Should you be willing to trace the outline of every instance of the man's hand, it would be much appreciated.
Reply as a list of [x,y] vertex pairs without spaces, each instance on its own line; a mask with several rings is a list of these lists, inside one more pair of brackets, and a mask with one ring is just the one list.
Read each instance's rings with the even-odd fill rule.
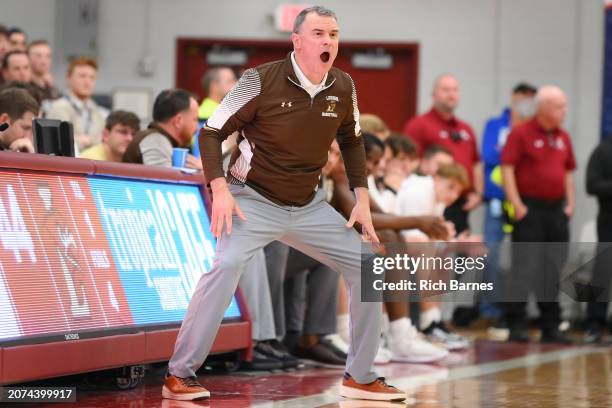
[[8,148],[12,151],[19,152],[31,153],[35,153],[35,150],[33,144],[31,140],[27,138],[19,138],[21,139],[16,139]]
[[43,75],[43,81],[49,86],[53,86],[54,84],[54,79],[51,73],[47,73]]
[[235,211],[238,216],[246,222],[246,218],[229,190],[225,178],[220,177],[211,181],[211,188],[213,192],[212,213],[210,229],[215,237],[219,238],[222,234],[224,222],[226,225],[226,231],[228,235],[231,234],[232,228],[232,213]]
[[482,200],[482,199],[481,195],[475,192],[472,192],[467,195],[465,204],[462,207],[464,211],[470,211],[474,209],[479,205],[481,204]]
[[453,235],[450,235],[451,231],[454,231],[454,225],[445,221],[442,217],[434,216],[421,216],[416,218],[420,219],[418,229],[422,231],[432,239],[444,240],[448,240]]
[[346,228],[352,228],[357,221],[362,227],[362,237],[364,241],[378,244],[380,242],[375,232],[372,222],[369,204],[369,197],[367,188],[360,187],[355,189],[356,197],[356,203],[351,213],[349,220],[346,224]]
[[201,159],[197,158],[194,156],[190,154],[188,154],[186,158],[185,167],[200,170],[204,169],[203,168]]
[[573,214],[574,210],[574,206],[571,204],[566,204],[566,205],[564,208],[564,212],[568,218],[571,218]]
[[517,202],[513,204],[515,216],[515,219],[518,221],[522,220],[527,214],[528,212],[528,207],[523,204],[523,202]]
[[89,147],[93,144],[93,140],[91,136],[87,134],[83,133],[77,133],[73,136],[76,142],[78,147],[80,151],[84,150]]

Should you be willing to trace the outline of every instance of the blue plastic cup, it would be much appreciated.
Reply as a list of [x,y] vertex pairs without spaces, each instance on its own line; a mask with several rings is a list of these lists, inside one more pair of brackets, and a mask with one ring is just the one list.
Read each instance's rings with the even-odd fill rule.
[[186,163],[186,160],[189,149],[185,148],[174,148],[173,150],[172,161],[172,166],[176,168],[184,168]]

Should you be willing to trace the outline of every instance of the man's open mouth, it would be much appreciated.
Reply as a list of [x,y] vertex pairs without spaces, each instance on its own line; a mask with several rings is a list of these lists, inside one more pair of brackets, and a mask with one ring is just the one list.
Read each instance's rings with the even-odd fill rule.
[[330,53],[328,52],[322,52],[320,56],[321,60],[325,63],[329,61],[330,57]]

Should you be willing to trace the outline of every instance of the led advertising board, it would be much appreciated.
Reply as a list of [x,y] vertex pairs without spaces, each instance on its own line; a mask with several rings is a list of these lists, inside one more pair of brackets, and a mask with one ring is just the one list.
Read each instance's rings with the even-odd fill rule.
[[[92,177],[10,172],[0,172],[0,346],[56,336],[82,336],[88,333],[101,334],[145,327],[176,325],[183,319],[191,296],[201,275],[211,269],[216,241],[209,230],[209,220],[199,187],[194,185],[147,181],[96,176]],[[224,316],[228,319],[240,317],[240,311],[234,298]]]

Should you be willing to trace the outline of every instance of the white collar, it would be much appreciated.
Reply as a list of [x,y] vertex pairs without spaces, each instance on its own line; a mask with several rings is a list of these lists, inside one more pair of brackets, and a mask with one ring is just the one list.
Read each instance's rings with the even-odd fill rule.
[[328,74],[326,73],[320,84],[312,84],[310,80],[308,79],[300,68],[295,58],[295,52],[291,52],[291,60],[293,68],[300,83],[304,88],[309,89],[315,88],[316,89],[320,88],[324,86],[327,79]]
[[95,107],[94,101],[90,98],[89,98],[84,101],[80,99],[71,91],[70,90],[67,94],[67,95],[72,104],[78,108],[79,110],[83,110],[84,108],[91,109]]

